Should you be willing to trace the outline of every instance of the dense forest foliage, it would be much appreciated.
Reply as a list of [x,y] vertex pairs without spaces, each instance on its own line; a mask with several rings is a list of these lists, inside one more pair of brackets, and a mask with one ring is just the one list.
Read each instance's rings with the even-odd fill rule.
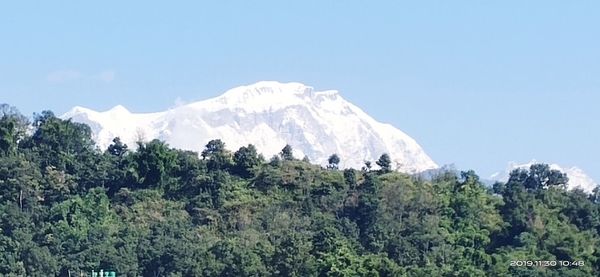
[[[117,137],[108,149],[96,149],[88,126],[55,117],[51,112],[42,112],[30,121],[8,105],[2,105],[0,116],[0,276],[79,276],[101,268],[118,272],[118,276],[600,276],[600,197],[577,191],[565,191],[567,176],[542,164],[512,172],[509,182],[486,187],[474,172],[442,173],[430,180],[395,172],[390,167],[390,157],[386,155],[360,169],[339,169],[340,158],[332,153],[328,166],[322,167],[293,156],[291,147],[285,146],[280,155],[265,160],[251,144],[231,153],[220,140],[212,140],[200,153],[173,149],[161,141],[140,142],[135,146],[124,145]],[[544,264],[527,266],[525,261],[567,261],[555,266]]]

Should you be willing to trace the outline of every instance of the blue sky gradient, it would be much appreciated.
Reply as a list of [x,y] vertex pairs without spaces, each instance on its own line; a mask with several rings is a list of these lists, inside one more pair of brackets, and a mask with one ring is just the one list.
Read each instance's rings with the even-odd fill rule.
[[577,165],[600,182],[600,109],[600,2],[596,1],[545,1],[324,1],[209,1],[155,1],[12,1],[0,5],[0,101],[14,105],[28,115],[48,108],[60,114],[77,105],[103,110],[121,103],[135,113],[168,109],[179,101],[194,101],[216,96],[230,88],[263,80],[298,81],[319,89],[338,89],[347,100],[359,106],[378,120],[392,124],[414,137],[438,164],[454,163],[460,168],[473,168],[484,177],[505,168],[508,161],[527,162],[534,158],[563,165]]

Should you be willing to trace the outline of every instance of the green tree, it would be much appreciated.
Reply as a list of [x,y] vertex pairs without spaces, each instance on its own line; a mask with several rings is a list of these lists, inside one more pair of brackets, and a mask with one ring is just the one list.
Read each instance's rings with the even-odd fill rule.
[[238,239],[229,239],[218,242],[210,251],[221,264],[220,269],[219,276],[264,276],[268,274],[267,268],[263,263],[259,254],[254,247],[243,247],[243,245]]
[[568,183],[568,177],[563,173],[557,170],[551,170],[548,164],[533,164],[529,170],[529,174],[524,182],[525,188],[531,191],[538,191],[542,189],[546,189],[554,186],[562,188],[566,188],[566,184]]
[[289,161],[294,160],[293,151],[292,145],[286,144],[284,148],[281,150],[280,155],[283,160]]
[[37,165],[20,156],[10,156],[8,157],[0,157],[0,188],[2,188],[2,192],[0,195],[0,203],[11,202],[17,204],[21,210],[23,210],[34,213],[39,209],[38,205],[43,198],[43,183],[42,175]]
[[233,159],[234,163],[234,173],[246,178],[253,177],[255,168],[262,163],[261,159],[260,159],[255,146],[250,144],[246,147],[244,146],[234,153]]
[[55,272],[57,265],[56,260],[49,252],[46,246],[41,246],[34,242],[36,228],[35,217],[24,211],[15,203],[7,202],[0,204],[0,243],[0,275],[7,276],[37,276],[43,274]]
[[137,152],[129,156],[132,165],[130,172],[140,188],[159,188],[164,189],[171,182],[177,181],[171,174],[176,171],[178,166],[176,163],[177,154],[173,150],[169,149],[165,143],[158,140],[153,140],[148,143],[139,143]]
[[376,163],[381,169],[381,170],[383,173],[387,173],[391,171],[391,164],[392,162],[390,156],[387,154],[382,154]]
[[6,104],[0,104],[0,155],[4,155],[15,154],[17,150],[18,144],[20,142],[25,138],[29,122],[23,115],[21,115],[17,109]]
[[274,274],[278,276],[312,276],[316,273],[315,260],[313,256],[309,254],[312,247],[311,242],[303,235],[296,233],[291,233],[284,237],[275,247],[275,252],[273,256],[272,266],[274,267]]
[[371,161],[364,161],[364,166],[360,169],[364,172],[370,172],[372,168],[372,164]]
[[306,163],[310,163],[310,158],[306,155],[305,155],[302,160],[302,161]]
[[353,169],[345,169],[343,173],[345,182],[347,186],[354,189],[357,183],[357,174],[355,170]]
[[108,260],[107,254],[114,250],[113,241],[116,234],[119,222],[115,213],[111,208],[109,199],[102,189],[97,188],[92,190],[82,198],[78,196],[64,201],[51,208],[49,222],[43,230],[46,243],[50,245],[51,253],[58,259],[61,272],[74,274],[75,272],[86,271],[90,268],[97,268],[102,263],[110,263],[115,262]]
[[211,170],[228,170],[233,164],[232,156],[230,152],[225,148],[225,144],[220,139],[216,139],[208,142],[205,149],[202,151],[201,155],[204,159],[208,161],[208,168]]
[[116,157],[122,157],[128,152],[128,148],[127,144],[122,143],[120,137],[116,137],[112,140],[113,144],[109,145],[106,151],[107,153]]
[[91,129],[87,125],[57,118],[52,112],[46,111],[36,117],[34,123],[36,130],[28,141],[25,143],[27,148],[33,148],[36,153],[39,157],[40,167],[44,168],[51,165],[59,170],[64,170],[72,174],[86,166],[94,166],[93,160],[95,145],[91,137]]
[[340,159],[338,155],[336,154],[332,154],[328,159],[328,164],[327,168],[330,169],[338,169],[339,167]]
[[378,227],[376,224],[378,216],[378,211],[380,203],[380,197],[379,193],[381,185],[380,180],[375,176],[371,174],[367,174],[364,182],[360,185],[359,190],[358,204],[356,208],[356,222],[359,228],[361,242],[363,246],[370,250],[374,250],[379,247],[376,236],[376,232]]
[[57,118],[52,112],[46,111],[39,115],[37,115],[33,124],[35,131],[30,137],[26,137],[21,144],[23,148],[23,153],[27,154],[40,168],[44,172],[58,172],[66,176],[70,176],[74,184],[73,188],[75,193],[84,194],[88,190],[94,187],[102,186],[105,180],[105,173],[102,167],[101,157],[91,137],[91,129],[87,125]]
[[451,231],[446,239],[452,246],[453,250],[453,254],[459,256],[450,260],[454,265],[454,271],[460,274],[467,275],[485,275],[492,264],[492,258],[487,252],[491,242],[490,235],[500,231],[503,226],[502,218],[496,209],[500,202],[487,193],[486,189],[480,181],[478,176],[472,171],[466,172],[461,172],[461,180],[456,180],[452,186],[448,204],[447,216],[453,220],[450,226]]

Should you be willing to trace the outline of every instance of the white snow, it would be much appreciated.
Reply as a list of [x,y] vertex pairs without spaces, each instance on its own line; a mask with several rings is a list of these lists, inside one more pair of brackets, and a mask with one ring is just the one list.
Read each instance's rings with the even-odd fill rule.
[[[569,181],[567,185],[567,189],[572,189],[579,188],[588,193],[592,192],[594,188],[598,186],[598,184],[582,170],[579,168],[574,166],[570,167],[564,167],[554,163],[549,164],[550,169],[557,170],[567,174]],[[538,161],[534,159],[528,163],[518,164],[520,163],[511,162],[508,164],[507,169],[503,172],[497,172],[491,175],[490,179],[497,181],[505,182],[508,181],[511,172],[516,169],[528,169],[534,164],[543,163]]]
[[149,140],[156,138],[164,140],[173,147],[200,152],[209,140],[218,138],[223,140],[229,149],[236,150],[240,147],[252,143],[267,158],[279,153],[286,143],[292,145],[298,158],[306,155],[314,162],[325,164],[331,154],[336,153],[341,157],[341,167],[361,168],[365,160],[376,161],[382,153],[388,153],[399,171],[414,173],[438,167],[423,150],[414,139],[391,125],[378,122],[359,108],[343,99],[337,90],[316,91],[311,87],[298,83],[282,83],[271,81],[263,81],[251,85],[234,88],[217,97],[176,107],[163,112],[151,113],[131,113],[124,107],[119,105],[107,111],[99,112],[80,107],[75,107],[60,117],[89,124],[94,134],[94,139],[101,149],[105,149],[117,135],[128,145],[134,146],[138,139]]

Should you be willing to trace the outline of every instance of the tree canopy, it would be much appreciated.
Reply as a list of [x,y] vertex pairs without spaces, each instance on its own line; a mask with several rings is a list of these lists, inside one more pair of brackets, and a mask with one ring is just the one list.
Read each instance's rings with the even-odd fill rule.
[[[120,276],[600,276],[600,191],[591,194],[564,189],[569,177],[542,164],[513,171],[508,182],[496,184],[491,188],[483,184],[475,172],[443,173],[428,180],[393,171],[390,156],[385,153],[376,163],[381,170],[371,170],[370,162],[361,170],[339,168],[339,157],[333,153],[326,168],[293,158],[289,144],[272,161],[265,161],[253,145],[244,146],[232,153],[221,140],[211,140],[199,153],[174,149],[164,142],[155,140],[128,147],[117,137],[107,149],[99,149],[93,144],[89,126],[55,117],[51,112],[42,112],[31,124],[13,108],[0,105],[0,276],[78,276],[100,269],[115,271]],[[526,265],[527,261],[549,261],[578,262],[573,266]]]

